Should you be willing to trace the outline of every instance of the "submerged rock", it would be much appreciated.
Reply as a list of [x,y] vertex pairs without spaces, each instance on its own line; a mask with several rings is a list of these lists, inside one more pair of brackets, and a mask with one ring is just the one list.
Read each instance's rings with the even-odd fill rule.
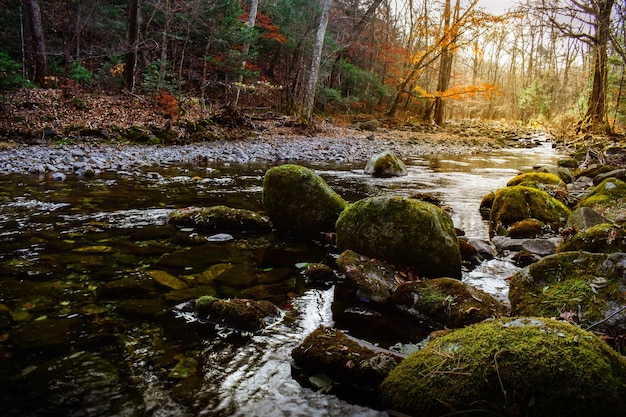
[[168,217],[169,223],[181,226],[197,228],[201,230],[218,231],[234,231],[258,233],[270,232],[271,228],[268,219],[256,212],[248,210],[232,208],[225,206],[201,207],[190,207],[181,209],[177,209],[171,212]]
[[582,252],[564,252],[549,256],[519,271],[511,278],[509,292],[512,314],[548,317],[563,317],[584,327],[592,326],[596,330],[615,335],[626,332],[626,300],[623,295],[626,284],[626,253],[600,254]]
[[[30,369],[28,379],[16,382],[22,390],[31,393],[31,402],[17,405],[21,411],[20,415],[39,415],[44,416],[61,415],[70,416],[123,415],[131,417],[145,415],[146,410],[139,392],[123,381],[116,366],[110,362],[98,356],[86,351],[81,351],[48,361]],[[4,411],[9,415],[13,415],[10,408],[7,404],[3,404]],[[29,414],[26,410],[31,410]]]
[[313,170],[297,165],[286,164],[269,169],[265,175],[263,185],[263,203],[266,211],[278,233],[298,238],[311,239],[319,239],[321,233],[334,231],[336,221],[340,213],[347,207],[347,202],[340,196],[317,174]]
[[530,318],[507,318],[488,321],[450,332],[434,339],[422,350],[412,354],[395,368],[381,384],[380,393],[383,405],[391,410],[413,416],[432,417],[453,414],[465,415],[471,413],[482,415],[490,414],[563,417],[615,417],[626,415],[626,361],[595,335],[570,324],[550,319]]
[[257,301],[249,299],[222,299],[210,296],[204,296],[196,299],[196,311],[201,320],[205,320],[216,325],[223,327],[233,328],[237,330],[255,332],[260,330],[278,319],[281,315],[281,310],[269,301]]
[[381,196],[367,198],[354,203],[343,212],[337,222],[337,246],[343,250],[350,249],[360,254],[398,265],[415,267],[422,276],[429,277],[450,276],[456,278],[461,276],[461,256],[455,229],[450,217],[445,211],[434,205],[405,197],[395,196]]
[[409,175],[406,166],[402,160],[401,160],[390,151],[386,151],[379,154],[372,156],[364,168],[364,172],[375,177],[396,177]]
[[456,328],[479,322],[489,318],[498,317],[506,314],[507,310],[501,303],[490,295],[480,290],[458,280],[449,278],[439,278],[422,281],[405,283],[399,286],[393,294],[392,300],[396,307],[410,316],[418,319],[434,329]]

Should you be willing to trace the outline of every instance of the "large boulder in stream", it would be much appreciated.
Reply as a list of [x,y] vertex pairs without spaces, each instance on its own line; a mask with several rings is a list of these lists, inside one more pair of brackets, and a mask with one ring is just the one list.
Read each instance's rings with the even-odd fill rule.
[[539,172],[527,172],[518,175],[514,177],[507,182],[507,186],[523,185],[532,187],[537,188],[541,188],[537,185],[540,184],[546,186],[552,186],[565,187],[565,183],[559,176],[553,173]]
[[507,314],[507,309],[497,300],[487,293],[459,280],[448,278],[438,278],[427,280],[405,283],[397,287],[391,298],[395,306],[406,314],[423,322],[433,329],[457,328]]
[[406,176],[408,173],[406,166],[403,161],[390,151],[383,151],[385,152],[372,156],[364,168],[364,172],[375,177],[386,178],[391,177]]
[[519,221],[530,218],[536,219],[547,225],[551,225],[553,230],[564,224],[571,212],[569,208],[559,201],[545,192],[535,188],[517,185],[499,189],[495,194],[490,212],[490,232],[493,234],[506,234],[510,226]]
[[317,174],[312,170],[298,165],[286,164],[268,170],[265,175],[263,185],[263,203],[266,211],[278,233],[298,238],[311,239],[318,239],[321,232],[332,232],[335,228],[335,223],[340,213],[347,207],[347,202],[340,196]]
[[413,267],[424,277],[439,277],[446,276],[457,278],[461,277],[461,255],[454,225],[449,215],[442,209],[432,204],[409,198],[398,196],[377,196],[358,201],[347,208],[341,215],[336,223],[337,245],[342,250],[350,249],[366,256],[383,260],[392,264]]
[[626,299],[623,294],[626,287],[626,253],[618,253],[608,254],[577,251],[578,252],[564,252],[548,256],[514,274],[510,281],[509,296],[513,315],[529,315],[547,317],[560,317],[579,324],[585,328],[592,326],[594,330],[616,335],[626,333]]
[[626,362],[620,355],[594,334],[562,321],[540,318],[504,318],[484,322],[449,332],[430,341],[424,349],[410,355],[393,370],[380,386],[380,393],[383,405],[388,409],[406,415],[425,417],[448,415],[507,415],[565,417],[614,417],[626,415]]
[[271,229],[268,218],[256,212],[243,209],[238,209],[219,205],[221,206],[201,207],[191,207],[173,210],[168,216],[168,222],[178,226],[193,227],[200,230],[217,231],[228,231],[258,233],[263,233],[271,231]]

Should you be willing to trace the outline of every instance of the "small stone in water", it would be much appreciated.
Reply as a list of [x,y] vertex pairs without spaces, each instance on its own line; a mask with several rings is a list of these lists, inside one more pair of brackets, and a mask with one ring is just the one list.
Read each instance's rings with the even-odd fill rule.
[[207,237],[206,240],[210,242],[225,242],[229,241],[234,240],[234,238],[231,234],[219,233],[221,234],[217,234]]

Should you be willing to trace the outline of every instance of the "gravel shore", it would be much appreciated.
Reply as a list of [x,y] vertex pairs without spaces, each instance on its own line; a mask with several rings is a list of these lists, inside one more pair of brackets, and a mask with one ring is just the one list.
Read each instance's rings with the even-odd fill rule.
[[[345,136],[297,136],[257,137],[235,141],[216,141],[170,146],[84,143],[22,145],[6,146],[0,150],[0,174],[59,174],[58,179],[66,175],[82,175],[108,171],[134,171],[158,166],[200,162],[206,163],[217,162],[239,163],[277,161],[319,161],[345,163],[366,161],[373,155],[388,149],[401,158],[409,161],[413,157],[435,154],[471,154],[488,151],[506,146],[503,141],[495,138],[478,138],[470,136],[419,134],[402,134],[397,132],[371,133],[349,130]],[[541,140],[540,134],[524,140]]]

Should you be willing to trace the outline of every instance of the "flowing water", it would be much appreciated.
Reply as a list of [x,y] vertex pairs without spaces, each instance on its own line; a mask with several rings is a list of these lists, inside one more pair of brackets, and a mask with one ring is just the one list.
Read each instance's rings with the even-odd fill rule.
[[[394,319],[395,328],[367,307],[344,304],[335,298],[341,282],[319,287],[306,283],[295,265],[301,262],[324,262],[331,265],[337,253],[321,244],[282,241],[273,236],[238,235],[230,242],[207,242],[207,235],[192,229],[179,229],[167,224],[167,214],[176,207],[223,205],[260,211],[263,174],[271,165],[253,164],[226,164],[210,166],[171,166],[137,174],[115,173],[57,182],[45,177],[12,175],[0,177],[0,402],[6,416],[147,416],[308,416],[387,415],[381,411],[304,388],[292,376],[290,353],[317,325],[334,325],[387,347],[397,342],[417,342],[428,333],[417,324]],[[409,176],[391,179],[375,179],[363,174],[361,165],[306,164],[321,174],[348,202],[372,195],[429,193],[438,197],[449,209],[455,225],[472,238],[488,239],[488,227],[477,212],[482,196],[501,187],[518,172],[540,164],[555,164],[557,155],[548,145],[534,149],[504,150],[482,155],[421,157],[407,160]],[[270,300],[284,310],[284,318],[258,334],[228,336],[182,310],[184,302],[204,294]],[[464,279],[506,300],[506,277],[516,270],[512,264],[502,259],[489,261],[464,274]],[[227,263],[239,268],[244,284],[220,285],[202,282],[202,273],[213,265]],[[155,270],[164,271],[186,282],[189,288],[174,290],[156,285],[150,275]]]

